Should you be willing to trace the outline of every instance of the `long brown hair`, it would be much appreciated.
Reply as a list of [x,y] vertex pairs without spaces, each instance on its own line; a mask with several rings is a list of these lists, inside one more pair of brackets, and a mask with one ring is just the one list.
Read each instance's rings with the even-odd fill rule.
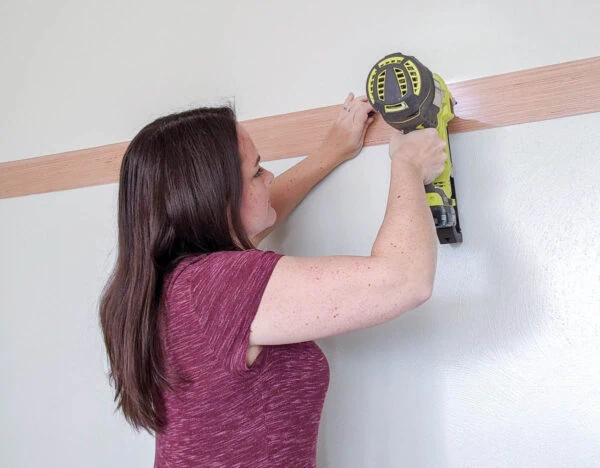
[[[235,114],[230,107],[199,108],[161,117],[142,128],[127,147],[121,164],[118,201],[118,256],[113,270],[102,292],[99,307],[100,323],[110,364],[109,381],[114,382],[116,410],[121,409],[127,421],[136,429],[158,432],[164,427],[165,421],[161,409],[160,391],[166,387],[172,388],[163,367],[161,343],[158,334],[159,315],[163,277],[183,259],[190,256],[224,250],[242,250],[254,248],[242,226],[240,211],[243,183]],[[231,223],[238,243],[230,231],[227,204],[231,207]]]

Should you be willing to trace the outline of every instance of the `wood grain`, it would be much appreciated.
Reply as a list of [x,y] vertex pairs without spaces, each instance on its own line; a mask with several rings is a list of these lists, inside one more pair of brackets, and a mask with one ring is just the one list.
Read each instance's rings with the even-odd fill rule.
[[[449,133],[471,131],[544,120],[600,111],[600,56],[580,60],[448,84],[450,90],[457,103],[454,108],[456,117],[450,122]],[[0,198],[6,198],[113,183],[118,181],[121,160],[129,142],[123,142],[96,147],[8,162],[0,164]],[[342,104],[252,120],[242,122],[252,137],[263,161],[287,158],[310,154],[317,149],[341,108]],[[365,146],[384,144],[388,142],[392,130],[378,114],[365,139]]]

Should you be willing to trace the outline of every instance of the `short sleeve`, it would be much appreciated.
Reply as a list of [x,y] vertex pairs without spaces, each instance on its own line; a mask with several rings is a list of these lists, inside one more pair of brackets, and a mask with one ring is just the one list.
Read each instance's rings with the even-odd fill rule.
[[246,354],[249,344],[250,326],[256,314],[265,289],[277,262],[284,255],[271,251],[263,251],[255,249],[240,251],[222,251],[209,254],[201,261],[191,265],[189,270],[191,315],[208,345],[214,352],[218,360],[230,371],[240,373],[248,370],[246,363]]

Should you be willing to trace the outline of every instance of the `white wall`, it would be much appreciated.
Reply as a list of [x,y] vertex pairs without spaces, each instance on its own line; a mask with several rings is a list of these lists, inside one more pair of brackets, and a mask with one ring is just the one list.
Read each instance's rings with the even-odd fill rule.
[[[435,292],[428,304],[390,323],[320,342],[333,370],[319,440],[319,467],[592,467],[600,457],[600,360],[600,256],[598,223],[600,114],[587,115],[450,136],[465,243],[459,246],[440,246]],[[0,7],[1,53],[0,161],[5,161],[128,140],[154,117],[234,94],[240,120],[340,103],[350,90],[362,95],[367,72],[377,59],[396,50],[415,55],[449,82],[600,55],[599,8],[596,2],[579,0],[555,6],[543,1],[465,2],[360,2],[170,2],[80,2],[3,2]],[[97,318],[98,295],[114,259],[117,184],[0,200],[0,285],[0,465],[10,467],[151,467],[155,442],[149,435],[133,433],[114,409]],[[309,194],[284,225],[260,245],[291,255],[368,255],[383,217],[389,181],[387,146],[371,147],[337,169]],[[266,162],[265,166],[278,174],[302,158]]]
[[[600,171],[597,145],[600,140],[600,114],[589,115],[456,135],[451,140],[464,241],[460,246],[440,246],[434,294],[429,303],[389,323],[350,334],[318,341],[330,361],[332,375],[319,442],[321,467],[593,467],[600,461],[600,344],[600,269],[599,226],[592,207],[600,201],[600,189],[591,178]],[[368,255],[384,216],[389,182],[389,159],[385,145],[366,149],[354,160],[343,164],[313,191],[289,219],[286,226],[260,245],[291,254],[312,256],[335,254]],[[265,164],[280,169],[281,161]]]

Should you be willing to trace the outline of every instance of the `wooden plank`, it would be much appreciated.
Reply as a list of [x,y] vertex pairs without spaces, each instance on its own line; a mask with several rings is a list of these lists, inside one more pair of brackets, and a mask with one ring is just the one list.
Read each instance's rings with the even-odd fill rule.
[[0,164],[0,198],[6,198],[64,190],[113,183],[118,181],[121,161],[129,142],[124,142],[103,146],[8,162]]
[[[449,133],[464,132],[544,120],[600,111],[600,56],[575,61],[448,84],[457,104],[454,109],[456,117],[450,122]],[[5,198],[113,183],[118,181],[121,160],[129,142],[122,142],[103,146],[8,162],[0,164],[0,198]],[[307,155],[317,149],[342,106],[332,106],[250,120],[243,122],[253,139],[264,161]],[[365,146],[384,144],[389,141],[391,129],[378,114],[365,139]]]
[[558,118],[600,111],[600,57],[592,58],[466,81],[449,85],[451,92],[458,103],[455,108],[456,118],[450,122],[449,131],[454,132],[463,132]]

